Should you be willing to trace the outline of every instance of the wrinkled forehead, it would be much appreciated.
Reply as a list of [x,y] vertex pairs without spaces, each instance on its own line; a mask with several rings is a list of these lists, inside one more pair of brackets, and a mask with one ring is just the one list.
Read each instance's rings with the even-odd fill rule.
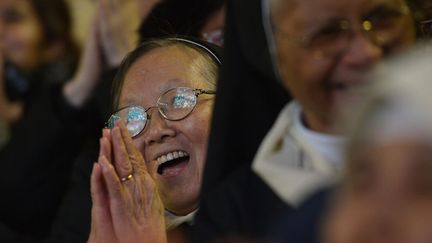
[[199,72],[196,62],[199,54],[188,50],[191,48],[183,48],[175,46],[157,48],[138,58],[131,66],[127,72],[124,79],[119,101],[120,106],[145,103],[147,105],[153,102],[162,94],[171,88],[178,87],[206,88],[205,85]]

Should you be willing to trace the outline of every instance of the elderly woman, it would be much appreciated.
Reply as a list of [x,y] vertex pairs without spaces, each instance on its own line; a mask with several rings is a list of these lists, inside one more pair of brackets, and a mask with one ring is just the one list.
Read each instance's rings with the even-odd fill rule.
[[0,71],[1,75],[0,86],[0,119],[8,125],[9,129],[13,130],[28,108],[40,94],[43,85],[65,82],[73,73],[79,52],[71,36],[71,22],[66,1],[40,1],[28,0],[22,1],[0,0],[0,23],[2,27],[0,31],[1,53],[0,59],[2,68]]
[[[62,108],[60,85],[66,82],[74,72],[78,56],[78,51],[71,35],[72,25],[66,0],[0,0],[0,156],[2,169],[9,172],[0,177],[0,194],[9,195],[0,202],[0,225],[5,224],[8,228],[21,235],[41,237],[49,231],[51,222],[55,216],[56,209],[61,200],[61,195],[67,183],[49,178],[54,174],[62,178],[66,178],[77,147],[76,141],[80,134],[70,127],[68,122],[63,122],[59,114],[67,110]],[[15,242],[5,238],[6,233],[0,233],[0,242]],[[31,203],[23,199],[23,195],[31,199]]]
[[147,41],[129,54],[123,62],[114,83],[114,107],[116,111],[106,124],[111,130],[104,130],[100,143],[101,147],[98,162],[94,165],[91,182],[93,203],[92,214],[92,231],[88,242],[116,242],[123,240],[144,239],[154,243],[158,237],[165,238],[165,226],[170,229],[184,222],[190,221],[198,206],[204,162],[206,157],[207,142],[218,71],[220,60],[212,46],[206,43],[176,38]]
[[[364,79],[377,62],[412,45],[415,40],[415,30],[411,12],[405,1],[399,0],[370,1],[360,0],[344,1],[336,0],[314,1],[284,0],[262,1],[264,7],[262,12],[266,35],[276,68],[285,92],[291,94],[293,98],[280,112],[252,159],[247,162],[253,168],[247,168],[242,171],[224,170],[225,181],[208,189],[211,193],[205,193],[195,222],[201,233],[200,242],[206,242],[232,235],[245,235],[273,242],[278,235],[284,235],[288,228],[283,222],[278,232],[274,229],[299,209],[305,199],[338,177],[344,166],[342,155],[345,139],[344,127],[339,125],[339,118],[354,111],[351,104],[355,100],[363,97],[360,87],[366,83]],[[209,167],[217,163],[229,165],[241,163],[231,159],[234,153],[219,155],[213,152],[210,146],[209,156],[213,163],[208,163]],[[260,120],[249,119],[248,126],[262,128]],[[236,107],[248,106],[245,102],[232,98]],[[262,102],[268,104],[276,98],[266,100],[257,95]],[[302,216],[292,225],[298,225],[305,221]],[[242,133],[243,127],[239,126],[233,136]],[[218,99],[215,106],[215,111],[222,109]],[[217,137],[227,139],[234,138],[226,134]],[[235,79],[239,82],[249,82],[249,80]],[[260,112],[259,102],[254,109]],[[217,143],[211,137],[210,145]],[[311,225],[306,225],[303,229],[311,229]],[[268,120],[268,116],[259,115]],[[301,242],[293,240],[283,242]],[[262,88],[255,88],[263,93]]]
[[356,123],[348,152],[348,160],[346,176],[342,189],[328,217],[324,233],[324,242],[339,243],[373,242],[422,243],[431,242],[432,236],[430,229],[432,225],[432,221],[430,215],[432,207],[432,176],[431,172],[432,162],[432,113],[429,106],[432,102],[430,92],[432,85],[429,78],[432,74],[430,67],[430,58],[432,54],[431,49],[421,49],[413,52],[389,65],[380,68],[376,77],[377,84],[372,90],[370,97]]

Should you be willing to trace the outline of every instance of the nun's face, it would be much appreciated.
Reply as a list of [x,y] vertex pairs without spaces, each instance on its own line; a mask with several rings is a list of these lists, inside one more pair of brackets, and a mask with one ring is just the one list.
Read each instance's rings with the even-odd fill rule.
[[224,5],[212,15],[209,18],[200,31],[201,33],[201,38],[211,43],[221,46],[223,46],[224,37],[225,15],[226,10],[225,9],[225,5]]
[[413,21],[404,0],[284,0],[272,10],[272,18],[278,55],[278,65],[285,86],[303,107],[306,121],[311,128],[318,131],[329,132],[334,124],[335,114],[339,114],[350,100],[356,97],[356,87],[362,84],[365,76],[374,64],[388,54],[412,44],[414,40],[415,34]]
[[359,156],[349,161],[348,177],[342,193],[336,201],[324,228],[324,243],[361,243],[365,242],[372,243],[378,242],[409,243],[423,243],[432,242],[432,183],[432,144],[421,140],[407,139],[373,147],[361,152]]
[[[213,95],[200,95],[197,100],[197,104],[190,114],[183,119],[174,121],[164,119],[157,109],[150,109],[148,112],[150,119],[144,130],[133,140],[145,159],[149,173],[156,182],[165,207],[176,214],[183,215],[190,213],[198,207],[203,170],[206,157],[208,137],[213,104]],[[196,64],[198,54],[187,53],[184,48],[174,47],[157,48],[139,58],[130,68],[126,75],[119,101],[119,107],[138,105],[145,108],[154,107],[158,98],[168,90],[177,87],[186,87],[210,90],[207,84],[199,73],[202,66]]]

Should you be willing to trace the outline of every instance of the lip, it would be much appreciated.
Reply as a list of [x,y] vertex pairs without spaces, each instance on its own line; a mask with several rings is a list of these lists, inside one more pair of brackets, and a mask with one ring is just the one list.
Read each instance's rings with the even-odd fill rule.
[[181,151],[186,152],[189,156],[190,154],[186,149],[178,147],[169,147],[171,148],[167,148],[161,149],[157,152],[150,156],[149,156],[151,159],[151,161],[157,161],[158,158],[169,153],[172,153],[176,151]]
[[190,164],[190,157],[188,157],[187,161],[183,162],[182,162],[174,167],[167,169],[165,169],[169,171],[164,171],[164,173],[162,174],[157,173],[157,176],[166,180],[167,179],[173,179],[178,177],[182,175],[189,166]]
[[158,165],[160,165],[168,161],[170,161],[174,159],[186,157],[189,157],[189,155],[186,151],[180,150],[175,150],[177,151],[172,151],[162,155],[156,158]]
[[[180,148],[180,146],[171,146],[168,148],[160,149],[160,150],[152,155],[148,157],[153,159],[149,160],[151,161],[151,168],[152,174],[156,175],[157,177],[164,178],[170,178],[175,177],[182,174],[189,166],[191,159],[190,155],[191,156],[189,151],[183,148]],[[160,164],[160,159],[161,157],[171,153],[179,152],[180,151],[181,151],[187,155],[188,160],[184,163],[182,163],[175,168],[171,168],[172,171],[169,173],[160,174],[157,172],[159,168]],[[182,156],[185,157],[187,156]],[[158,160],[159,157],[159,162]]]
[[365,86],[366,82],[357,81],[353,82],[346,82],[343,81],[339,82],[332,82],[329,86],[330,89],[335,91],[352,92],[357,92],[358,90],[362,90]]

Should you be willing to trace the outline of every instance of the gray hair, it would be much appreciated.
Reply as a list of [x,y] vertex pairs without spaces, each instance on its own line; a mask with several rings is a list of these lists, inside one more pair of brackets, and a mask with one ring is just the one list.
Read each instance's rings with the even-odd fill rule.
[[112,91],[112,110],[114,111],[118,109],[120,96],[126,75],[132,65],[141,57],[156,49],[170,47],[174,47],[184,49],[185,53],[194,55],[198,58],[193,59],[191,66],[192,70],[201,75],[208,86],[216,90],[216,85],[218,78],[218,72],[220,63],[217,63],[211,55],[205,50],[197,45],[186,42],[179,38],[164,38],[160,39],[151,39],[142,43],[134,50],[128,54],[122,62],[113,82]]
[[371,88],[369,88],[368,97],[357,115],[351,125],[352,133],[350,144],[348,148],[348,156],[366,145],[372,145],[376,143],[384,143],[392,141],[399,138],[412,138],[425,139],[432,142],[432,79],[432,45],[423,43],[406,53],[379,65],[373,75]]

